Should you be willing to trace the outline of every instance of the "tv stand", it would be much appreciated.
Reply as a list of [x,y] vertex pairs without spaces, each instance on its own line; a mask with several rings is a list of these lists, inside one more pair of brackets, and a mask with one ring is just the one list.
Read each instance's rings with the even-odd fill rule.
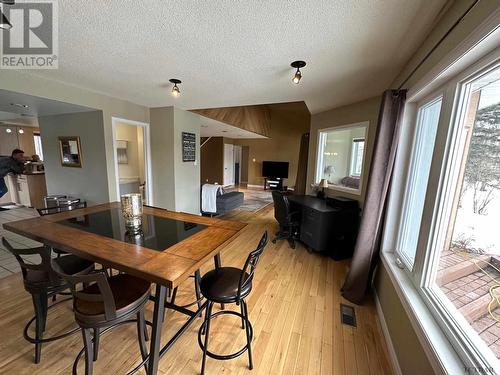
[[281,178],[264,177],[264,190],[268,190],[266,189],[272,190],[276,190],[283,191],[283,179]]

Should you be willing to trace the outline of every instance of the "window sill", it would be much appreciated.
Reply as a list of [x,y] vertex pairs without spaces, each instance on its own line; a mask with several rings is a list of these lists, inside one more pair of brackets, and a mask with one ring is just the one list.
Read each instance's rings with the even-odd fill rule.
[[392,283],[405,310],[419,340],[436,374],[459,374],[464,372],[464,364],[437,323],[408,276],[405,270],[400,269],[396,264],[394,255],[389,252],[382,252],[381,256],[382,262],[388,273]]

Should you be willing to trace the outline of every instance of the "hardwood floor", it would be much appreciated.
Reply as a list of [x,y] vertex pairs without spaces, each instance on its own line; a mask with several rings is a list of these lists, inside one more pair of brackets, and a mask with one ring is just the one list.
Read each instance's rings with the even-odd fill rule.
[[[386,347],[372,300],[356,308],[358,328],[340,324],[339,303],[349,303],[341,297],[339,290],[345,276],[348,264],[308,252],[300,244],[294,251],[283,241],[275,245],[268,243],[257,269],[253,290],[248,300],[250,318],[254,329],[254,371],[248,371],[246,354],[231,361],[217,361],[208,357],[206,374],[391,374]],[[0,280],[0,374],[70,374],[73,361],[82,344],[81,334],[43,345],[41,364],[33,364],[33,346],[24,340],[21,329],[33,314],[30,296],[23,288],[21,274],[16,274]],[[94,374],[126,374],[140,358],[135,324],[119,327],[102,337],[99,358],[94,367]],[[242,234],[222,252],[223,265],[242,266],[247,254],[256,246],[262,232],[267,229],[272,238],[277,229],[271,205],[256,213],[236,211],[224,217],[250,223]],[[197,343],[197,333],[201,319],[189,329],[160,361],[160,374],[198,374],[201,366],[201,351]],[[236,317],[226,316],[213,320],[209,348],[217,353],[229,353],[244,345],[246,335],[239,327],[240,322]],[[47,334],[61,332],[75,325],[70,302],[66,302],[49,311]],[[183,324],[186,316],[168,311],[163,330],[163,343]],[[190,278],[181,286],[178,296],[179,303],[193,301],[193,282]],[[214,266],[208,262],[202,270],[202,274]],[[152,303],[147,310],[147,318],[151,317]],[[78,372],[83,373],[82,360]]]

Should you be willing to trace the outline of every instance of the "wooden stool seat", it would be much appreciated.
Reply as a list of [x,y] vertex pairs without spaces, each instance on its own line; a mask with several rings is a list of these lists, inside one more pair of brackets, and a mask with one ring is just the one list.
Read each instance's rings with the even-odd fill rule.
[[[126,274],[119,274],[108,278],[108,282],[112,293],[116,309],[116,317],[119,319],[123,314],[128,314],[133,310],[142,305],[148,300],[150,292],[150,283],[142,279]],[[105,306],[103,301],[91,301],[82,299],[77,296],[74,300],[74,305],[75,315],[78,321],[92,319],[93,321],[98,320],[106,321],[105,314]],[[98,284],[92,284],[81,291],[86,294],[100,294]]]

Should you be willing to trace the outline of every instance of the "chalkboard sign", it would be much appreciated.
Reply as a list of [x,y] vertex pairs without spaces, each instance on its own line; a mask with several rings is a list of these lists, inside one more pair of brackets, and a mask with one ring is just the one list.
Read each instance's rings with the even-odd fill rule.
[[182,132],[182,152],[183,162],[194,162],[196,159],[196,134],[192,133]]

